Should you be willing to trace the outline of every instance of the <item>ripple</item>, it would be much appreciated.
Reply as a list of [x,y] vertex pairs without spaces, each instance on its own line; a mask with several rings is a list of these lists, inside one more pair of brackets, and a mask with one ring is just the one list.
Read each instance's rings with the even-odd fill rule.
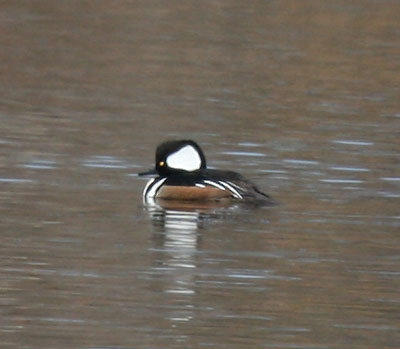
[[400,177],[381,177],[380,179],[383,181],[398,182],[400,182]]
[[12,178],[0,178],[0,183],[30,183],[34,182],[34,181],[30,179]]
[[82,161],[83,166],[91,168],[95,168],[116,169],[125,169],[129,168],[138,167],[137,166],[129,164],[126,162],[122,160],[115,158],[112,156],[103,156],[97,155],[99,156],[94,156],[90,157],[87,159]]
[[239,319],[250,320],[267,321],[271,321],[275,319],[272,317],[259,315],[245,314],[221,314],[216,316],[216,317],[226,319]]
[[80,319],[64,318],[46,317],[44,318],[39,318],[40,321],[48,322],[61,323],[85,323],[85,320]]
[[229,151],[227,152],[221,152],[221,154],[228,155],[238,156],[255,157],[266,157],[266,154],[258,152],[253,152],[235,151]]
[[258,143],[246,142],[241,142],[243,143],[238,143],[239,146],[248,147],[258,147],[262,146],[262,145]]
[[293,159],[284,159],[283,162],[284,162],[297,165],[316,165],[320,163],[317,161],[311,160]]
[[363,180],[349,179],[321,179],[318,181],[326,183],[348,184],[357,184],[364,183],[364,181]]
[[395,330],[397,331],[398,329],[399,328],[385,325],[376,325],[358,324],[336,324],[333,326],[337,328],[356,329],[366,330],[385,331],[391,331]]
[[374,144],[373,142],[362,141],[344,140],[333,140],[332,143],[339,144],[349,145],[360,146],[370,146]]
[[400,196],[400,194],[395,193],[391,192],[379,191],[378,194],[383,197],[388,198],[399,198]]
[[190,294],[195,294],[195,291],[190,289],[168,289],[170,290],[165,290],[165,293],[178,294],[187,294],[192,295]]
[[276,170],[260,169],[262,170],[257,170],[258,173],[264,173],[281,174],[286,174],[289,172],[285,170]]
[[56,162],[51,160],[33,160],[32,162],[22,165],[22,167],[30,169],[46,170],[50,169],[54,169],[56,168],[55,163],[56,165]]
[[339,167],[333,166],[329,168],[332,170],[339,171],[356,172],[370,172],[371,170],[366,168],[348,167]]

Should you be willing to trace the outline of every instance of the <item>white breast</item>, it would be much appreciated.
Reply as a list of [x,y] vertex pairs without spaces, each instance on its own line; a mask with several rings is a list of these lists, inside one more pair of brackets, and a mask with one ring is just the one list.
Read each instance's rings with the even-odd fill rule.
[[157,191],[167,178],[157,179],[159,178],[154,178],[147,183],[144,190],[143,195],[144,198],[154,198],[156,195]]

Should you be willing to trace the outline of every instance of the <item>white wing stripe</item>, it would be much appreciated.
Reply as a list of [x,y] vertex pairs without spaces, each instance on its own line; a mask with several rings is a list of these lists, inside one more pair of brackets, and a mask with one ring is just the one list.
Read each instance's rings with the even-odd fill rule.
[[244,191],[245,189],[234,183],[229,181],[225,182],[231,185],[241,191]]
[[230,183],[229,185],[228,182],[220,181],[219,182],[220,184],[224,186],[230,191],[231,191],[233,195],[236,198],[241,199],[243,198],[241,194],[234,188],[233,187]]
[[[229,190],[235,198],[240,199],[244,198],[243,197],[239,192],[236,188],[235,190],[233,183],[223,181],[219,181],[205,180],[203,182],[207,184],[215,187],[222,190]],[[235,185],[237,188],[241,188],[239,187]]]
[[210,185],[215,187],[221,190],[226,190],[226,188],[217,182],[215,182],[211,180],[204,180],[203,182]]

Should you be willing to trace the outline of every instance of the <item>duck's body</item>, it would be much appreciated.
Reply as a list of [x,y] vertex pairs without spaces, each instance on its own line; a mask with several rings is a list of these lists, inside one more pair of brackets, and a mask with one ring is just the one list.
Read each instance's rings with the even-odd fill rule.
[[204,201],[217,200],[252,201],[267,201],[270,199],[268,195],[259,190],[255,185],[238,173],[230,171],[207,169],[205,157],[200,147],[194,142],[190,140],[184,140],[180,141],[171,141],[165,142],[159,145],[156,152],[156,169],[152,171],[140,175],[153,174],[159,175],[148,182],[144,190],[143,195],[146,202],[149,199]]

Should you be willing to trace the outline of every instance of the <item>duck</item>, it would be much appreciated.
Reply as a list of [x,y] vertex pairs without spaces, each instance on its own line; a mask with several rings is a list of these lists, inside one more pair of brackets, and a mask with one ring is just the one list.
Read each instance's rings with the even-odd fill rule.
[[157,146],[155,157],[155,167],[148,171],[137,174],[140,176],[154,176],[147,183],[143,192],[143,196],[144,202],[158,200],[195,201],[199,202],[212,201],[222,201],[264,203],[271,202],[271,197],[259,189],[254,183],[235,171],[212,169],[207,168],[206,159],[204,153],[198,144],[194,140],[185,139],[183,140],[171,140],[163,142]]

